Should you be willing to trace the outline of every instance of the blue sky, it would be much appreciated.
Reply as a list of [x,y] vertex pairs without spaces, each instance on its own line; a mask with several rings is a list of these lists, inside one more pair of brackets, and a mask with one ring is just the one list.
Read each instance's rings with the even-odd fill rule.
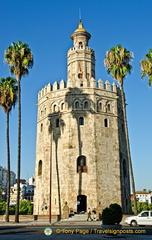
[[[79,8],[81,10],[84,27],[92,36],[88,45],[95,50],[96,62],[96,81],[100,78],[104,81],[109,80],[112,84],[113,80],[107,73],[104,67],[103,62],[106,51],[120,43],[121,45],[134,53],[134,59],[132,62],[133,69],[132,74],[127,76],[124,83],[124,87],[127,101],[127,112],[131,150],[136,187],[137,190],[148,189],[152,189],[152,176],[151,172],[152,166],[152,132],[151,128],[152,116],[152,89],[148,87],[147,78],[141,79],[139,62],[152,46],[152,0],[146,0],[77,0],[73,1],[69,0],[0,0],[0,77],[6,77],[10,75],[7,64],[3,61],[4,55],[4,50],[13,42],[21,41],[28,44],[32,51],[34,56],[34,65],[27,77],[22,78],[22,150],[21,177],[27,179],[34,173],[35,163],[36,130],[37,112],[37,93],[47,84],[62,80],[67,80],[67,51],[72,45],[71,35],[77,27],[79,19]],[[16,172],[17,166],[17,108],[11,112],[10,123],[11,157],[11,169]],[[0,108],[0,165],[6,167],[5,115]]]

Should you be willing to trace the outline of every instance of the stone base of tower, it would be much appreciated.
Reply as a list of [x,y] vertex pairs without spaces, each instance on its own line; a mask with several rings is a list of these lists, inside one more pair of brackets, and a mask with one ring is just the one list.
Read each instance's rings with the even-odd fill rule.
[[[34,215],[34,220],[48,220],[49,222],[49,215],[48,214],[46,215]],[[57,221],[61,220],[60,219],[59,215],[51,215],[51,220],[56,222]]]
[[[100,219],[101,217],[102,212],[104,208],[109,207],[110,204],[114,204],[115,203],[119,204],[122,208],[123,214],[130,214],[131,212],[130,203],[128,207],[123,207],[118,198],[110,201],[111,200],[106,199],[101,202],[99,201],[93,201],[93,199],[87,199],[87,196],[83,195],[80,195],[76,196],[76,201],[70,201],[70,198],[68,202],[62,202],[61,200],[61,205],[60,210],[58,206],[53,206],[53,204],[52,203],[51,219],[55,220],[53,221],[58,221],[62,219],[67,219],[71,216],[78,213],[83,213],[87,212],[88,208],[90,208],[92,212],[95,208],[96,212],[96,219]],[[36,207],[36,204],[35,206],[34,215],[38,217],[37,218],[38,220],[45,219],[49,219],[49,207],[48,205],[48,209],[46,209],[42,211],[41,212],[39,208],[39,214]],[[56,208],[56,212],[55,210]]]

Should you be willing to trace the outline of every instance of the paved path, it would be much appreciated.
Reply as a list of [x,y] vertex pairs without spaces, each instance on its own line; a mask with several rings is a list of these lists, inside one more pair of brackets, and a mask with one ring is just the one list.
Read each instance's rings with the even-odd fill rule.
[[101,221],[90,221],[82,220],[84,221],[80,220],[74,221],[70,219],[71,220],[64,220],[58,221],[52,220],[51,225],[48,220],[44,219],[45,220],[38,220],[34,221],[28,220],[21,220],[20,223],[14,223],[14,221],[10,221],[9,223],[5,223],[4,221],[0,221],[0,226],[17,225],[50,225],[48,226],[53,225],[60,226],[65,225],[69,226],[73,225],[77,225],[80,224],[84,226],[89,225],[89,226],[94,225],[101,226]]
[[[91,227],[94,229],[101,229],[101,222],[99,221],[83,221],[79,220],[75,221],[70,220],[63,220],[59,222],[52,221],[51,225],[48,220],[44,220],[30,221],[26,220],[28,221],[20,221],[20,223],[16,224],[13,221],[9,223],[0,222],[0,229],[2,229],[2,227],[11,226],[35,226],[39,227],[39,225],[43,226],[43,225],[50,227],[55,228],[52,235],[47,236],[43,233],[39,234],[30,234],[23,231],[19,233],[17,231],[16,233],[10,232],[3,234],[0,233],[0,240],[44,240],[48,239],[48,240],[52,239],[57,240],[91,240],[89,239],[96,240],[101,240],[106,239],[105,237],[106,235],[102,233],[98,232],[97,232],[93,234],[91,232]],[[145,240],[150,239],[152,240],[152,235],[140,234],[119,234],[118,237],[114,237],[111,239],[130,240]],[[86,232],[76,233],[76,227],[76,226],[80,227],[81,225],[81,229],[87,230],[87,225],[90,232]],[[75,227],[75,231],[74,233],[70,232],[72,228],[74,229]],[[66,231],[69,230],[69,232]]]
[[[31,235],[25,234],[27,235],[21,234],[3,234],[1,235],[0,236],[0,240],[47,240],[45,239],[50,240],[50,239],[59,240],[95,240],[106,240],[105,235],[101,234],[102,235],[92,234],[88,234],[84,235],[80,234],[71,235],[63,234],[54,235],[54,234],[49,236],[43,235]],[[127,234],[125,235],[123,234],[118,237],[114,237],[111,239],[129,240],[143,240],[152,239],[152,236],[148,235],[131,235]]]

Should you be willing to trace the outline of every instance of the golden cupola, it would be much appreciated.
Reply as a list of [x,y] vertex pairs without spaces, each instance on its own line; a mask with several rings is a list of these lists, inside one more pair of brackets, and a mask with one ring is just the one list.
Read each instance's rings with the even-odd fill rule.
[[88,41],[91,37],[91,35],[83,28],[83,24],[81,20],[78,24],[78,27],[71,36],[71,38],[74,42],[74,44],[80,40],[82,40],[85,44],[85,46],[88,46]]

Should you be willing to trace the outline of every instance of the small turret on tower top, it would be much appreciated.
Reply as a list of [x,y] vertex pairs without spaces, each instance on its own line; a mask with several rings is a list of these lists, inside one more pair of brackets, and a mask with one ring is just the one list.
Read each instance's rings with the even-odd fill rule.
[[[78,47],[78,48],[82,47],[80,46],[82,44],[84,44],[84,47],[88,46],[88,41],[91,37],[91,35],[83,28],[83,24],[81,20],[80,21],[78,24],[78,27],[71,36],[71,38],[74,42],[74,47]],[[80,45],[79,44],[79,43],[82,43]]]
[[92,77],[95,78],[95,62],[94,51],[92,48],[88,47],[88,42],[91,37],[91,35],[83,28],[83,24],[81,20],[81,18],[78,24],[78,27],[71,36],[71,38],[73,41],[73,46],[68,52],[68,78],[71,80],[71,84],[74,88],[75,86],[76,81],[80,83],[77,86],[81,87],[90,86],[90,80]]

